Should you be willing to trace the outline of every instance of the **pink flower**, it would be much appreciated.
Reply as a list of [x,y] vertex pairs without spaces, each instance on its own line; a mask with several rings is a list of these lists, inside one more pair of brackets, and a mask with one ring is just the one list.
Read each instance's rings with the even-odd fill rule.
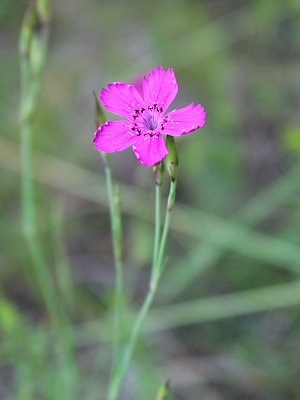
[[173,69],[164,71],[162,67],[157,67],[154,71],[150,70],[148,77],[143,80],[144,101],[134,86],[116,82],[108,85],[108,90],[102,89],[99,98],[107,110],[126,119],[126,121],[108,121],[99,127],[93,140],[96,149],[108,153],[121,151],[132,145],[136,157],[143,165],[152,166],[162,160],[168,153],[162,134],[174,136],[180,136],[192,132],[205,124],[205,114],[203,106],[192,103],[184,108],[178,109],[166,114],[165,113],[177,94],[178,87]]

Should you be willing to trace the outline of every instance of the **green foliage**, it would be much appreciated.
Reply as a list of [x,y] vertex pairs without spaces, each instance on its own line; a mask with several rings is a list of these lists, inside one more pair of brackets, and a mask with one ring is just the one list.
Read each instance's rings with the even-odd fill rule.
[[283,143],[284,147],[288,153],[289,152],[292,155],[297,157],[297,159],[300,155],[300,126],[296,125],[291,125],[286,127],[285,131],[283,134]]

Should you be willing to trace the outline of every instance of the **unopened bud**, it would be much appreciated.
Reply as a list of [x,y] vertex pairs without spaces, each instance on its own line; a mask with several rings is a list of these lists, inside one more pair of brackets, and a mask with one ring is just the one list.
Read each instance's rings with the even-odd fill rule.
[[155,177],[156,185],[161,187],[162,183],[165,173],[165,161],[163,158],[161,161],[153,166],[153,172]]
[[170,390],[170,383],[169,378],[161,388],[160,388],[156,398],[156,400],[167,400],[169,398]]
[[[106,122],[106,118],[105,113],[101,104],[95,92],[93,91],[94,96],[95,100],[95,121],[96,127],[97,129]],[[110,156],[109,154],[99,150],[100,155],[106,166],[109,162],[109,158]]]
[[37,3],[36,8],[37,6],[37,12],[39,16],[40,24],[44,24],[45,25],[49,24],[50,18],[50,11],[49,0],[37,0],[36,3]]
[[34,31],[35,17],[34,10],[33,12],[33,7],[31,4],[26,11],[25,15],[21,29],[20,41],[19,45],[20,49],[20,55],[23,57],[28,57],[29,55],[30,49],[30,45]]
[[[34,52],[37,50],[31,49],[33,41],[41,42],[40,46],[43,46],[44,38],[48,33],[48,28],[50,17],[49,0],[33,0],[29,5],[26,11],[21,29],[20,42],[20,52],[21,56],[30,57],[35,57],[35,54],[29,54]],[[38,46],[34,44],[33,46]]]
[[21,59],[21,120],[28,120],[34,116],[39,97],[41,77],[44,67],[48,43],[49,25],[50,14],[49,5],[49,0],[31,0],[26,10],[21,29],[19,47]]
[[167,135],[166,144],[166,148],[167,146],[168,153],[165,159],[167,169],[172,181],[176,181],[177,177],[179,161],[176,142],[173,136]]
[[104,110],[95,92],[93,91],[94,96],[95,100],[95,120],[97,130],[100,125],[104,125],[106,121],[106,118]]

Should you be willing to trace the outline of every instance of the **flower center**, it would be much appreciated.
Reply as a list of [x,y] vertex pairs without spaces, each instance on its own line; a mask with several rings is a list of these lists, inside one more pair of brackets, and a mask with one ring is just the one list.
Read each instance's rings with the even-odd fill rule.
[[[161,121],[163,109],[158,107],[158,106],[155,102],[153,105],[149,105],[147,109],[143,108],[134,110],[132,117],[133,121],[130,125],[130,129],[135,132],[136,132],[137,136],[141,136],[142,134],[145,136],[150,135],[151,137],[160,134],[160,132],[156,132],[156,130]],[[164,127],[162,122],[161,127],[163,131]],[[152,131],[152,133],[147,133],[147,131]]]
[[158,124],[157,123],[154,119],[154,115],[146,114],[144,114],[143,117],[143,122],[147,130],[154,130],[156,129]]

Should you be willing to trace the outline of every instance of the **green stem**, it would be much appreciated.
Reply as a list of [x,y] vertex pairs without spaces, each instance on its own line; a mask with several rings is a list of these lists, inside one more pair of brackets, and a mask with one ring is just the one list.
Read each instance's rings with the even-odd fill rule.
[[135,322],[129,341],[122,358],[117,366],[114,374],[113,379],[109,388],[108,396],[108,400],[114,400],[118,399],[123,383],[125,376],[130,364],[135,346],[140,333],[144,322],[154,298],[155,291],[149,290]]
[[[162,263],[169,227],[171,211],[173,207],[175,198],[176,182],[171,182],[170,191],[168,199],[166,215],[164,227],[159,249],[157,249],[155,261],[152,268],[152,272],[149,290],[147,295],[138,314],[131,333],[127,347],[122,358],[116,367],[109,389],[108,396],[108,400],[117,400],[120,394],[125,377],[125,375],[128,370],[133,354],[134,350],[144,322],[156,294],[162,270]],[[160,212],[158,212],[160,204],[160,190],[157,190],[156,203],[156,225],[160,219]],[[160,233],[157,224],[155,230],[157,236]],[[156,235],[154,240],[158,240]]]
[[111,222],[112,234],[113,250],[115,266],[115,293],[114,316],[114,328],[113,351],[113,370],[115,369],[121,355],[121,351],[123,327],[123,303],[124,297],[123,290],[123,276],[122,253],[122,235],[120,209],[120,197],[119,193],[114,191],[112,175],[109,157],[107,155],[105,166],[106,181],[109,200],[109,205]]
[[161,205],[161,185],[156,185],[156,192],[155,213],[155,230],[154,243],[153,264],[152,272],[153,274],[157,264],[157,262],[159,249],[160,239],[161,217],[161,211],[160,213]]
[[34,199],[33,179],[32,172],[32,155],[31,136],[31,132],[30,125],[28,121],[24,120],[21,125],[21,141],[20,145],[21,153],[21,192],[22,214],[23,229],[26,239],[32,237],[34,233],[35,222]]
[[32,132],[30,124],[26,119],[21,125],[21,191],[22,213],[23,230],[29,254],[31,259],[35,274],[47,308],[50,315],[55,319],[56,313],[56,304],[53,285],[52,287],[52,278],[47,267],[43,251],[38,239],[36,224],[36,215],[33,183],[32,162]]
[[154,277],[153,284],[155,284],[155,282],[159,277],[162,272],[163,263],[164,259],[165,251],[166,244],[169,230],[171,216],[171,212],[173,208],[175,200],[177,181],[178,180],[171,180],[169,196],[168,195],[167,207],[164,226],[162,234],[159,252],[157,262],[157,264],[155,268],[155,273]]
[[72,276],[71,267],[68,259],[64,241],[63,228],[63,206],[61,201],[59,201],[54,205],[51,217],[52,229],[51,228],[52,238],[53,256],[56,280],[56,285],[59,292],[60,300],[60,308],[66,314],[73,314],[75,307],[75,297]]

